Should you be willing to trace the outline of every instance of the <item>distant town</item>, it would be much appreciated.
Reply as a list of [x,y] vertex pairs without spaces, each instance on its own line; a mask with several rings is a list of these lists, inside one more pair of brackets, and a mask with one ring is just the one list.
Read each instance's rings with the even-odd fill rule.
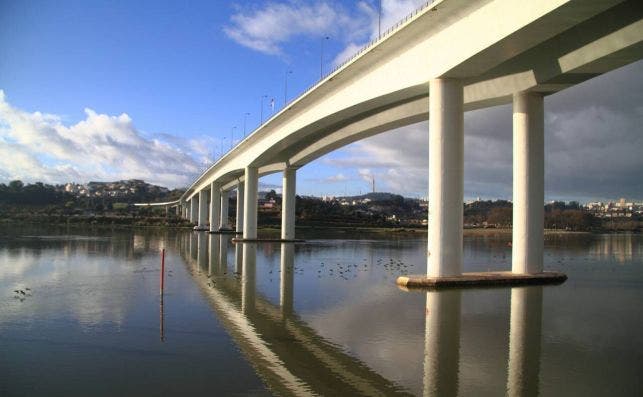
[[[176,216],[175,212],[162,207],[134,207],[134,203],[166,202],[179,199],[184,189],[171,189],[147,183],[137,179],[109,182],[70,183],[54,185],[40,183],[26,184],[20,181],[12,181],[8,184],[0,184],[0,215],[3,221],[32,221],[36,222],[176,226],[190,226],[186,221]],[[426,228],[427,222],[428,203],[426,199],[408,198],[393,193],[374,192],[357,196],[297,196],[297,225],[367,227]],[[554,201],[545,204],[545,228],[578,231],[638,231],[642,229],[643,203],[622,198],[615,201],[586,203]],[[482,200],[478,198],[464,203],[464,228],[510,228],[512,221],[512,202],[507,200]],[[281,195],[274,190],[258,192],[259,224],[276,227],[280,223],[281,207]],[[231,196],[230,216],[234,217],[236,198],[233,192]]]

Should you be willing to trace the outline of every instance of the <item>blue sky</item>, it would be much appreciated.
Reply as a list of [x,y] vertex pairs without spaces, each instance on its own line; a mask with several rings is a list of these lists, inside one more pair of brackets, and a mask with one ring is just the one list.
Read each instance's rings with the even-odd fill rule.
[[[271,112],[270,99],[274,98],[277,111],[283,104],[285,75],[288,71],[288,97],[292,99],[319,78],[322,41],[324,46],[323,69],[327,71],[373,37],[377,30],[377,1],[290,0],[256,1],[134,1],[1,1],[0,7],[0,182],[15,180],[55,182],[140,178],[170,187],[184,186],[230,142],[232,131],[235,141],[243,135],[244,113],[248,133],[259,124],[262,95],[267,95],[263,110],[265,119]],[[643,200],[643,185],[632,181],[643,170],[641,133],[643,84],[636,82],[643,70],[640,62],[546,99],[549,158],[567,166],[548,165],[547,198],[587,200],[626,197]],[[359,142],[307,165],[298,173],[298,194],[354,194],[370,190],[370,178],[375,177],[379,189],[414,196],[426,196],[428,153],[428,127],[421,123]],[[511,110],[507,106],[467,114],[465,186],[466,197],[511,198]],[[383,29],[423,3],[416,0],[383,0]],[[591,189],[585,181],[587,171],[598,177],[600,186]],[[261,179],[265,186],[280,185],[279,174]],[[600,140],[615,129],[619,144]],[[587,148],[571,144],[557,151],[571,135],[573,142],[587,142]],[[391,141],[404,142],[398,152],[392,149]],[[492,161],[486,154],[498,150]],[[605,157],[615,159],[605,165]]]

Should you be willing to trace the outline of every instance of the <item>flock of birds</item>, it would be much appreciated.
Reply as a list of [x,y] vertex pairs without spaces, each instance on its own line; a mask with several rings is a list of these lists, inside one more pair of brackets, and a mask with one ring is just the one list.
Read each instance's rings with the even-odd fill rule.
[[[330,261],[327,259],[318,263],[317,278],[328,277],[332,277],[340,279],[348,280],[352,278],[357,278],[360,272],[367,272],[371,269],[379,267],[385,271],[385,279],[389,276],[397,276],[409,274],[410,266],[401,260],[393,258],[385,259],[381,258],[370,264],[368,258],[363,258],[361,262],[355,262],[351,263]],[[305,266],[295,266],[291,269],[286,269],[287,274],[292,272],[296,275],[304,275]],[[273,275],[273,272],[280,273],[282,269],[270,270],[269,274]]]
[[14,293],[14,297],[15,299],[19,299],[20,301],[24,301],[27,297],[32,295],[31,290],[30,288],[26,287],[23,289],[17,289],[13,291]]

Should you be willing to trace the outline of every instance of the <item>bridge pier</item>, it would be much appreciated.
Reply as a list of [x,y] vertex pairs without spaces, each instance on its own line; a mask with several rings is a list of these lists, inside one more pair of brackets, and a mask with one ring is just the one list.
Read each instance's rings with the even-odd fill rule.
[[190,201],[189,221],[192,223],[196,223],[197,221],[198,207],[198,198],[195,194],[190,200]]
[[296,196],[296,168],[287,167],[283,172],[282,199],[281,240],[295,240],[295,218]]
[[200,230],[207,230],[206,224],[207,220],[207,215],[208,207],[207,209],[208,199],[208,192],[202,189],[199,193],[199,202],[198,219],[198,223],[197,228]]
[[243,235],[244,239],[257,239],[257,205],[258,183],[258,168],[249,166],[245,168],[245,182],[244,212]]
[[456,276],[461,275],[463,243],[463,179],[464,157],[463,112],[463,87],[460,81],[452,79],[435,79],[430,81],[429,116],[429,203],[428,226],[428,264],[427,273],[428,277],[441,277]]
[[236,226],[236,230],[237,234],[241,234],[243,232],[244,212],[244,207],[243,209],[244,201],[244,197],[245,187],[243,182],[239,182],[237,186],[237,190],[236,213],[236,221],[235,219]]
[[219,184],[212,181],[210,189],[210,207],[209,232],[217,232],[220,223],[221,203],[221,199],[220,188]]
[[220,225],[219,230],[224,230],[229,228],[229,191],[221,191],[221,210]]
[[543,271],[544,200],[544,101],[542,93],[522,92],[513,95],[513,220],[512,253],[512,273],[539,273]]

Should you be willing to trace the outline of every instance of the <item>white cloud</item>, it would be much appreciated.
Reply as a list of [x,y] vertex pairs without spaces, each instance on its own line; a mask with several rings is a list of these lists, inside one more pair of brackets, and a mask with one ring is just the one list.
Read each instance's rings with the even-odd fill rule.
[[116,116],[100,114],[90,109],[85,109],[85,119],[73,125],[64,125],[60,116],[35,112],[31,113],[12,107],[5,97],[4,91],[0,90],[0,180],[21,179],[28,182],[39,181],[50,183],[61,183],[70,181],[83,182],[91,180],[112,180],[137,178],[169,187],[188,185],[210,159],[203,148],[212,145],[192,140],[188,149],[178,148],[167,140],[145,137],[134,125],[127,113]]
[[283,2],[268,2],[260,8],[256,7],[249,7],[241,9],[231,17],[230,25],[224,27],[224,32],[229,38],[242,45],[257,51],[271,55],[284,55],[283,45],[293,39],[300,37],[319,37],[328,34],[340,40],[347,41],[360,39],[369,34],[371,18],[370,19],[371,8],[363,1],[358,2],[355,11],[350,11],[335,1],[315,1],[291,0]]

